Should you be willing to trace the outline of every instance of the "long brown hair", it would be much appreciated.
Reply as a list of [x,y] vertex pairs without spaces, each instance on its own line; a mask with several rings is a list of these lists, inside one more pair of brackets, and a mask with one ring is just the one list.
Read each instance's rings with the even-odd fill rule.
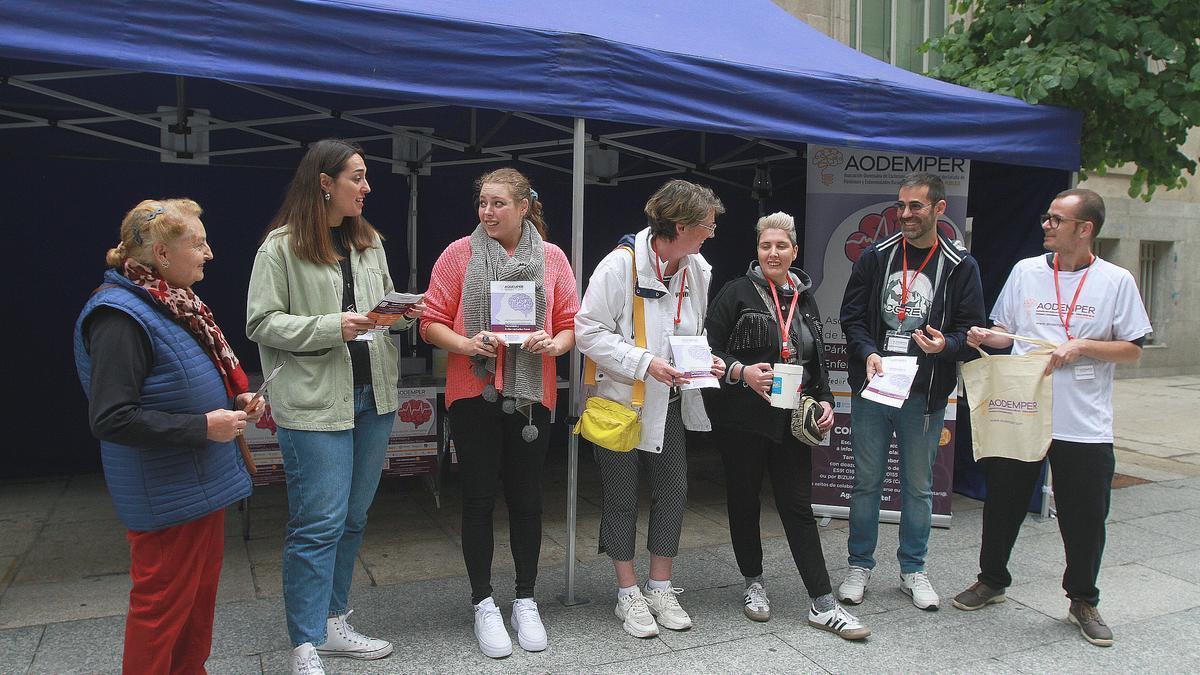
[[479,198],[483,185],[487,183],[499,184],[507,186],[514,201],[518,203],[523,199],[528,199],[530,204],[526,218],[532,222],[538,233],[544,241],[548,241],[546,226],[544,220],[542,202],[533,191],[529,179],[512,167],[504,167],[492,171],[481,176],[474,183],[474,199],[476,208],[479,202]]
[[[264,233],[263,241],[276,229],[287,226],[294,254],[301,259],[315,263],[337,263],[340,259],[333,246],[328,220],[327,208],[320,182],[321,173],[335,179],[345,170],[348,160],[355,155],[364,156],[361,147],[350,141],[339,139],[324,139],[311,144],[297,168],[281,206]],[[360,251],[373,247],[376,237],[383,238],[363,216],[346,216],[340,226],[348,245]]]

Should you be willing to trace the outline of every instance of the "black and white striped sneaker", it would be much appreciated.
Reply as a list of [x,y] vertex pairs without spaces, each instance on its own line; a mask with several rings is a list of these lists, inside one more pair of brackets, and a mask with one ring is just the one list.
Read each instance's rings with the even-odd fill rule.
[[809,625],[819,629],[831,632],[847,640],[859,640],[868,637],[871,633],[870,629],[862,625],[860,621],[846,610],[839,604],[835,604],[834,608],[825,612],[819,612],[811,603],[808,618]]

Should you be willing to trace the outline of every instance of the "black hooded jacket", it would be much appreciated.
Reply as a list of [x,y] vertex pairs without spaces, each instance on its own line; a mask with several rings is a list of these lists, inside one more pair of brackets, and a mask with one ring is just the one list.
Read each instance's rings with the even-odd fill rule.
[[[710,303],[705,324],[709,344],[714,354],[725,361],[728,370],[720,389],[703,389],[707,411],[714,427],[730,428],[767,437],[778,443],[790,432],[791,411],[773,407],[758,394],[738,381],[731,383],[728,379],[737,364],[777,363],[780,359],[781,344],[778,318],[773,308],[765,305],[755,286],[762,287],[770,298],[770,290],[756,263],[752,263],[746,274],[727,283]],[[785,315],[794,291],[801,293],[789,333],[794,344],[810,343],[815,347],[804,364],[809,376],[802,393],[824,402],[833,403],[825,360],[820,313],[810,291],[811,279],[802,269],[790,268],[792,289],[780,292],[779,302],[783,305]],[[761,330],[763,315],[770,330]]]

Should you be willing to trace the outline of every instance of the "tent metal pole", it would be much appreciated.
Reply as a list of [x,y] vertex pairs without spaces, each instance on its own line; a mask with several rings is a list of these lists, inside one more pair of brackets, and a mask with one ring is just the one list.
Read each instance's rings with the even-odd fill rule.
[[[418,191],[418,172],[414,169],[408,174],[409,184],[409,199],[407,225],[407,241],[409,269],[407,291],[411,293],[416,293],[418,288],[418,264],[417,237],[418,213],[417,209]],[[407,330],[410,351],[416,346],[417,330]]]
[[[584,165],[585,149],[585,119],[575,117],[573,131],[571,264],[578,294],[582,295],[583,233],[585,171]],[[578,435],[568,432],[568,454],[566,508],[567,529],[566,572],[566,590],[558,599],[564,606],[584,605],[589,600],[575,596],[576,539],[578,487],[579,449]],[[580,413],[580,355],[577,349],[573,349],[570,355],[569,410],[568,425],[572,426]]]

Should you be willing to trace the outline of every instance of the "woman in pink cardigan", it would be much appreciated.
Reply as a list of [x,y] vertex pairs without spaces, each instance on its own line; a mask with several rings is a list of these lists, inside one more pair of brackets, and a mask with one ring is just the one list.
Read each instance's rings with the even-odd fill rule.
[[[526,177],[512,168],[502,168],[483,175],[475,184],[479,222],[470,235],[454,242],[444,251],[433,268],[420,329],[423,340],[449,352],[445,395],[451,434],[455,440],[463,488],[462,549],[472,589],[475,634],[483,654],[498,659],[512,654],[512,642],[492,595],[493,519],[497,475],[503,480],[516,578],[511,623],[524,650],[539,651],[547,648],[547,636],[534,599],[542,530],[542,467],[548,444],[550,411],[556,406],[556,357],[569,352],[575,344],[573,321],[579,305],[573,274],[563,250],[546,241],[542,205]],[[536,329],[518,343],[506,344],[492,329],[490,286],[492,281],[533,282]]]

